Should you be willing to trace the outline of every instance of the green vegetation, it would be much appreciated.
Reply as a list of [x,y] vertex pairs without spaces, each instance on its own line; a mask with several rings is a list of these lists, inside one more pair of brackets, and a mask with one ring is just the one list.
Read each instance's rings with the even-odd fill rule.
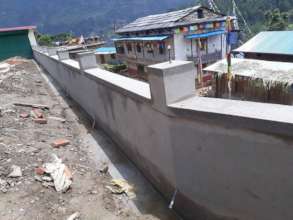
[[64,42],[72,39],[73,37],[71,33],[59,33],[61,34],[54,35],[42,34],[38,34],[37,36],[37,40],[39,44],[39,45],[44,46],[52,46],[54,42]]
[[276,31],[287,30],[289,26],[289,17],[288,13],[284,12],[283,13],[278,9],[274,9],[276,10],[268,11],[267,11],[265,15],[266,21],[266,26],[269,31]]
[[127,66],[124,64],[104,64],[103,66],[105,70],[107,70],[111,72],[118,73],[127,69]]
[[[254,35],[260,31],[267,30],[286,30],[292,28],[293,22],[293,0],[235,0],[236,4],[247,21],[248,24]],[[225,13],[232,14],[233,9],[232,8],[231,0],[213,0],[218,6],[221,12]],[[243,23],[240,18],[240,26],[242,30],[247,31],[243,25]],[[206,4],[207,1],[203,0],[201,2]]]

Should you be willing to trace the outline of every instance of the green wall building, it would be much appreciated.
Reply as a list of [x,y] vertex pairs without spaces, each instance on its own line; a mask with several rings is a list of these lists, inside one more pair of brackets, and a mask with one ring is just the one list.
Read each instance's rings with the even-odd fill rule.
[[0,61],[10,58],[10,57],[19,56],[30,59],[33,56],[32,49],[33,46],[37,46],[37,43],[35,38],[34,31],[37,28],[34,26],[26,26],[24,27],[2,28],[0,28]]

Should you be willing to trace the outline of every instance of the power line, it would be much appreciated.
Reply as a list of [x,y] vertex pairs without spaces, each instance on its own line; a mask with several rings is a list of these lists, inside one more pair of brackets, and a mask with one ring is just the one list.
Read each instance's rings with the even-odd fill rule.
[[238,7],[235,1],[236,0],[232,0],[233,10],[234,13],[237,11],[240,17],[243,21],[245,28],[248,30],[249,34],[252,34],[252,32],[247,22],[242,13]]

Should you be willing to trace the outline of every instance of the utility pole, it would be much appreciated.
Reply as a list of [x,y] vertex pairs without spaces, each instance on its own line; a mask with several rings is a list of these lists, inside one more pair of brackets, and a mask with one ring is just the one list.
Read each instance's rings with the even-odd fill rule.
[[229,99],[231,99],[232,87],[231,88],[232,80],[232,73],[231,56],[231,46],[230,37],[232,29],[231,20],[232,19],[228,16],[226,21],[227,35],[227,71],[228,85]]
[[202,86],[203,88],[203,73],[202,62],[201,47],[201,42],[199,37],[196,42],[197,42],[197,51],[198,61],[197,65],[198,69],[198,82],[201,88]]

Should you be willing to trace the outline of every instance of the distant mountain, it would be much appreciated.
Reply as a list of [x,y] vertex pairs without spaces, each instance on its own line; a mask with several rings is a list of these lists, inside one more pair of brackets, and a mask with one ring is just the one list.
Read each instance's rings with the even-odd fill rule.
[[161,12],[177,8],[183,5],[189,5],[195,2],[194,0],[0,0],[0,27],[26,25],[34,24],[38,26],[38,30],[45,33],[54,34],[62,32],[68,32],[72,31],[75,34],[88,34],[95,33],[100,34],[113,31],[114,25],[119,26],[125,24],[138,17]]
[[[0,0],[0,27],[26,25],[34,24],[38,26],[38,30],[43,33],[54,34],[64,32],[72,32],[77,35],[83,34],[88,35],[92,33],[100,35],[109,35],[114,31],[114,26],[119,27],[139,17],[151,14],[154,14],[190,6],[200,3],[207,4],[207,0]],[[293,13],[293,0],[235,0],[241,12],[254,32],[264,29],[264,15],[267,10],[271,10],[275,8],[279,8],[283,11],[291,11],[291,22]],[[223,13],[232,13],[232,0],[214,0]]]

